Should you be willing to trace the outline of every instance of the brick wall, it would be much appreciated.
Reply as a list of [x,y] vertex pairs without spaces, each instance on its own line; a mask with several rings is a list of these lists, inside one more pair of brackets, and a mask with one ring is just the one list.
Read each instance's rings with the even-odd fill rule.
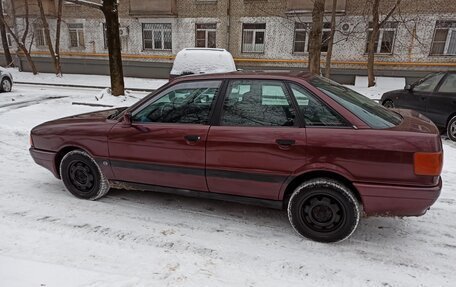
[[[311,13],[289,14],[287,0],[220,0],[216,1],[200,0],[176,0],[177,15],[130,15],[130,0],[122,0],[119,9],[121,27],[128,27],[129,35],[122,38],[123,53],[127,55],[147,55],[172,56],[182,49],[195,46],[195,25],[202,23],[215,23],[217,27],[217,47],[229,49],[235,58],[246,58],[300,60],[307,60],[307,54],[293,54],[293,43],[295,22],[311,22]],[[456,20],[456,7],[453,0],[403,0],[401,7],[392,19],[400,22],[395,35],[394,50],[392,54],[375,56],[377,61],[388,62],[436,62],[441,63],[456,62],[456,56],[429,56],[436,20]],[[63,52],[86,53],[107,53],[104,44],[103,26],[104,20],[101,11],[73,4],[65,4],[62,31],[61,48]],[[348,36],[336,32],[333,60],[344,62],[363,62],[367,60],[365,53],[369,8],[364,0],[346,0],[345,13],[339,13],[336,19],[339,31],[344,24],[348,24]],[[169,23],[172,27],[172,51],[143,50],[142,23]],[[243,23],[266,23],[265,53],[242,53],[241,48]],[[85,48],[70,48],[68,25],[72,23],[83,23]],[[394,4],[395,0],[382,0],[382,11],[386,11]],[[268,66],[279,65],[304,65],[301,63],[275,63],[267,62]],[[23,30],[23,18],[17,17],[17,31]],[[55,18],[49,17],[51,33],[54,36]],[[353,68],[358,64],[344,63],[337,66],[343,68]],[[47,47],[37,47],[33,45],[32,51],[47,52]],[[137,61],[170,61],[160,59],[144,58]],[[159,0],[148,0],[147,4],[154,5]],[[31,15],[31,23],[38,17]],[[14,0],[15,5],[24,0]],[[325,18],[329,22],[329,14]]]

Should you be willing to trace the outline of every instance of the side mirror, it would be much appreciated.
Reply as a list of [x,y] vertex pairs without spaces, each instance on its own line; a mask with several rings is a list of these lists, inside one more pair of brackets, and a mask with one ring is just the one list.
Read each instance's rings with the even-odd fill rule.
[[122,119],[122,124],[123,126],[130,127],[132,124],[132,117],[131,112],[126,112],[128,113],[125,113]]
[[412,91],[413,88],[412,85],[408,84],[405,84],[407,85],[403,88],[408,91]]

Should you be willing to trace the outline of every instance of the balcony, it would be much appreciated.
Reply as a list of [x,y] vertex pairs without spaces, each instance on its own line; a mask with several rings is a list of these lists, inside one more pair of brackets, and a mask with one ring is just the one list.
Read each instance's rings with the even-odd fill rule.
[[177,16],[177,9],[176,0],[130,0],[130,15],[140,17],[173,17]]
[[[56,10],[57,1],[53,0],[42,0],[43,6],[44,11],[46,16],[56,16],[56,14],[57,8]],[[23,0],[14,0],[13,3],[15,11],[15,15],[18,17],[25,17],[26,13],[25,5],[25,1]],[[38,4],[37,6],[37,1],[33,1],[29,0],[28,2],[29,12],[29,17],[36,17],[40,16],[40,12]]]
[[[288,12],[286,13],[311,13],[313,9],[314,4],[314,0],[287,0],[287,8]],[[339,0],[337,1],[336,12],[339,13],[344,13],[346,8],[346,0]],[[332,1],[325,1],[325,12],[331,13],[332,9]]]

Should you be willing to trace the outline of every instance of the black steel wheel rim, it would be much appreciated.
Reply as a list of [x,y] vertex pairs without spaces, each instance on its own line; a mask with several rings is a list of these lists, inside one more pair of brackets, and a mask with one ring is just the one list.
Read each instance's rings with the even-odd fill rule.
[[91,192],[94,186],[95,182],[95,175],[91,167],[81,161],[74,161],[70,163],[68,170],[69,172],[69,178],[72,185],[82,194]]
[[326,233],[333,232],[340,228],[345,220],[345,208],[337,198],[327,195],[322,194],[320,195],[313,195],[304,199],[300,212],[302,222],[309,228],[314,231],[322,233]]

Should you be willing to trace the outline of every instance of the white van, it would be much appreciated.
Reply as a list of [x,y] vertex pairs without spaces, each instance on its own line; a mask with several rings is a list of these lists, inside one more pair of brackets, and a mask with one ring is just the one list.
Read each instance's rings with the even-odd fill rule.
[[170,75],[170,79],[172,79],[183,75],[198,74],[220,73],[224,73],[236,71],[236,66],[232,55],[224,49],[204,48],[187,48],[182,50],[176,55]]

